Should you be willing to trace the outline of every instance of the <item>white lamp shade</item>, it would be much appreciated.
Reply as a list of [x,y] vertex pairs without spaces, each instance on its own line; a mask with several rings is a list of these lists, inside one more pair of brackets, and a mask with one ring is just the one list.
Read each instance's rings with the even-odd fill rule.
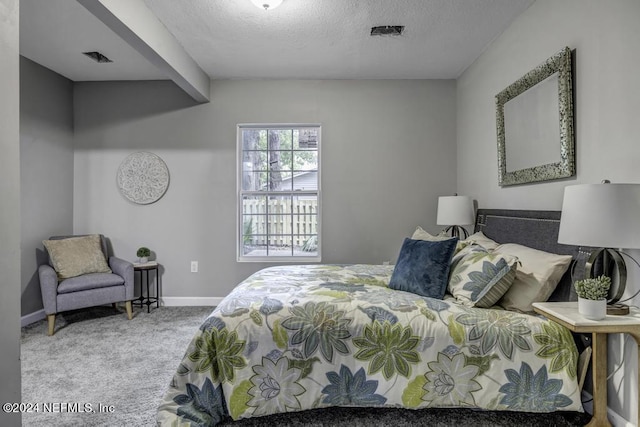
[[251,0],[252,3],[257,7],[264,10],[271,10],[276,8],[281,4],[283,0]]
[[470,225],[474,223],[475,218],[474,213],[473,200],[468,196],[440,196],[438,200],[437,221],[437,225],[443,225],[447,226],[454,225]]
[[573,185],[565,187],[558,239],[558,243],[601,248],[640,248],[640,184],[624,184],[604,183],[596,184]]

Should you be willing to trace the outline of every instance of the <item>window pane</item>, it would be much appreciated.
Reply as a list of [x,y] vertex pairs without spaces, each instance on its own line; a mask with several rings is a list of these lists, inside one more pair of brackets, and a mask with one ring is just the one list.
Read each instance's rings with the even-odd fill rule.
[[292,210],[294,215],[317,215],[317,210],[318,200],[316,195],[310,194],[312,195],[304,195],[296,196],[292,198]]
[[267,177],[267,181],[265,185],[266,191],[283,191],[282,180],[282,176],[280,172],[269,172]]
[[262,191],[266,190],[267,176],[266,172],[268,167],[266,152],[262,151],[245,151],[242,155],[242,191]]
[[294,130],[293,141],[293,149],[306,149],[317,150],[318,146],[318,128],[305,128],[303,129],[298,129]]
[[243,150],[266,150],[267,131],[258,129],[242,129],[242,144]]
[[[291,212],[291,196],[288,195],[284,196],[273,196],[269,197],[268,204],[268,209],[269,219],[270,223],[290,222],[291,220],[290,216]],[[277,233],[275,230],[273,233]]]
[[304,171],[317,170],[318,166],[318,160],[317,151],[293,151],[293,162],[294,170],[299,171]]
[[267,218],[268,228],[267,232],[269,236],[268,243],[268,253],[271,257],[273,251],[279,251],[287,250],[291,251],[291,196],[277,196],[275,197],[270,197],[268,201],[268,214]]
[[269,151],[269,165],[272,170],[292,170],[292,155],[290,150],[278,150],[276,151]]
[[[317,235],[318,231],[317,200],[317,196],[310,196],[312,195],[304,197],[295,197],[293,200],[293,220],[294,228],[293,233],[300,236],[306,236]],[[298,242],[298,244],[303,244],[303,242]]]
[[[317,172],[299,172],[294,175],[293,180],[292,186],[294,191],[317,191],[317,186],[318,182],[317,177]],[[304,197],[303,195],[299,197]]]
[[290,150],[292,147],[292,131],[289,129],[272,129],[268,131],[268,150]]
[[267,172],[243,172],[242,181],[242,191],[266,191],[267,187]]
[[266,196],[243,196],[242,201],[242,205],[241,254],[251,256],[256,255],[255,251],[266,245]]
[[293,249],[294,255],[299,256],[318,256],[318,242],[317,235],[296,235],[294,237],[299,244],[295,245]]
[[244,151],[242,157],[242,165],[243,171],[267,171],[268,167],[266,151]]

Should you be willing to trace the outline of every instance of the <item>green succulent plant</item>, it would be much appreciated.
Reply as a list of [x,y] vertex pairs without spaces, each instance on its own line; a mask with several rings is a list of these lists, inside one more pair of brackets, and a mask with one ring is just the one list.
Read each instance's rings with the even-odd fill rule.
[[151,252],[149,248],[145,247],[141,247],[137,250],[136,255],[139,257],[149,257],[151,254]]
[[611,285],[611,279],[605,275],[594,278],[590,278],[576,281],[574,286],[577,293],[580,298],[592,300],[598,300],[607,299],[609,290]]

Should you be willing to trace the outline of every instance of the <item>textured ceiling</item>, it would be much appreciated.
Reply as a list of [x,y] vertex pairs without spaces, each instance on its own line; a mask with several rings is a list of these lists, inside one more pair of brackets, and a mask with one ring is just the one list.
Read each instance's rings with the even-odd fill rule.
[[[285,0],[278,9],[267,11],[258,9],[248,0],[143,0],[147,6],[176,38],[188,53],[211,78],[254,79],[390,79],[457,78],[512,21],[536,0]],[[161,79],[166,77],[74,0],[21,0],[21,54],[75,81],[94,80]],[[369,35],[371,27],[379,25],[405,25],[404,35],[397,37]],[[115,61],[110,64],[95,64],[80,54],[87,50],[98,50]]]
[[[489,43],[508,27],[512,20],[529,6],[534,0],[285,0],[279,8],[269,11],[259,10],[248,0],[190,0],[188,8],[183,1],[167,0],[144,0],[147,5],[174,35],[189,53],[212,78],[344,78],[348,79],[371,78],[417,79],[426,78],[456,78],[478,57]],[[371,27],[378,25],[405,25],[405,33],[399,37],[382,36],[374,37],[369,36]]]

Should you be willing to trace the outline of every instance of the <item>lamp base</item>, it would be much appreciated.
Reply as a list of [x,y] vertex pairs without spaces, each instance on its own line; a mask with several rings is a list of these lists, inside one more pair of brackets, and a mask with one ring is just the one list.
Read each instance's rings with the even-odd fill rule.
[[456,225],[453,225],[448,227],[443,230],[443,233],[450,233],[451,237],[457,237],[460,239],[466,239],[469,235],[467,231],[464,227]]
[[615,303],[617,304],[613,304],[607,305],[607,315],[625,315],[629,314],[630,311],[629,306],[619,303]]
[[[621,299],[625,290],[627,275],[626,265],[619,252],[610,248],[601,248],[593,251],[586,263],[585,273],[585,277],[590,278],[594,278],[593,266],[600,257],[602,260],[602,273],[612,279],[611,289],[609,291],[609,295],[608,304],[613,305]],[[609,264],[613,264],[617,270],[618,276],[617,285],[614,281],[614,273]]]

